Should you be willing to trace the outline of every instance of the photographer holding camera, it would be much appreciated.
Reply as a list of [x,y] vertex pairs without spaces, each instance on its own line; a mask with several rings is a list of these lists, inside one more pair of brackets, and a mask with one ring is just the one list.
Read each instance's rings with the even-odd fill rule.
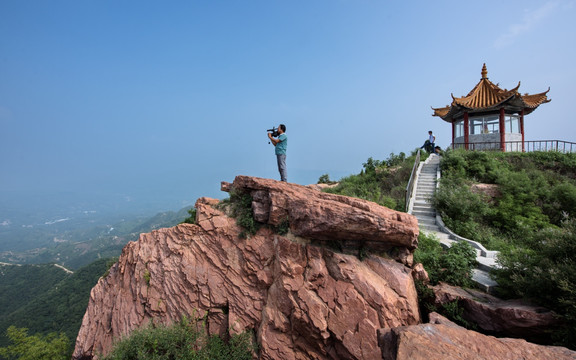
[[287,182],[286,156],[287,143],[286,128],[285,124],[280,124],[278,128],[268,129],[268,136],[275,148],[275,153],[277,157],[278,169],[281,177],[281,181]]

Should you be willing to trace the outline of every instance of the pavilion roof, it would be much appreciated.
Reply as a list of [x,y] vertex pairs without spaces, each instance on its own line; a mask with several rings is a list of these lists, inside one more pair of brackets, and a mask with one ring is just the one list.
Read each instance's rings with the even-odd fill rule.
[[465,96],[457,98],[452,95],[452,104],[448,106],[439,108],[432,108],[434,112],[433,116],[438,116],[448,122],[452,121],[463,116],[464,112],[472,113],[496,111],[503,107],[510,111],[519,111],[524,110],[524,114],[528,114],[535,110],[540,104],[550,102],[546,95],[550,89],[541,93],[531,95],[527,94],[521,95],[518,91],[521,82],[514,88],[510,90],[505,89],[501,89],[498,85],[493,83],[488,79],[486,65],[484,64],[482,70],[482,78],[470,92]]

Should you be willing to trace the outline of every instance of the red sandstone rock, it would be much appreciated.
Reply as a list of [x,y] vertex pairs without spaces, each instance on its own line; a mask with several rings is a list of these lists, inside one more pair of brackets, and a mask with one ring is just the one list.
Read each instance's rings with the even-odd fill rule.
[[323,191],[324,189],[328,189],[337,187],[339,184],[340,183],[327,184],[323,183],[319,183],[317,184],[313,184],[307,185],[308,188],[319,191]]
[[432,324],[441,324],[446,325],[455,326],[459,327],[460,326],[451,321],[447,318],[435,312],[431,312],[430,314],[429,312],[429,323]]
[[[362,261],[355,257],[315,246],[296,243],[265,228],[247,239],[241,239],[236,221],[214,207],[215,200],[203,198],[197,201],[197,225],[186,224],[141,235],[139,241],[127,244],[118,261],[91,291],[90,300],[76,342],[74,359],[95,359],[109,351],[114,341],[151,321],[167,323],[177,321],[184,315],[202,317],[206,315],[209,334],[222,334],[253,331],[260,346],[260,359],[380,359],[381,355],[376,336],[377,329],[416,324],[420,321],[416,294],[410,268],[390,259],[371,256]],[[321,231],[331,232],[335,236],[345,236],[347,226],[339,216],[355,219],[360,223],[349,231],[359,238],[367,237],[366,225],[382,243],[386,238],[379,231],[389,234],[395,243],[414,248],[417,231],[413,217],[386,211],[365,202],[324,195],[314,190],[315,197],[300,195],[299,200],[289,198],[302,190],[297,185],[279,184],[275,189],[286,193],[280,197],[276,191],[266,192],[260,180],[243,179],[270,197],[269,223],[276,223],[287,215],[291,218],[290,228],[298,234],[320,236]],[[314,228],[314,221],[319,221],[319,228]],[[399,228],[405,229],[409,233],[403,235]]]
[[533,306],[520,300],[502,300],[496,297],[479,291],[451,286],[442,282],[434,287],[435,301],[437,305],[454,301],[458,301],[459,306],[463,308],[463,317],[467,320],[478,325],[481,330],[496,334],[511,337],[520,337],[534,341],[545,339],[549,336],[550,330],[560,323],[554,312],[539,306]]
[[439,359],[462,360],[515,360],[519,359],[542,360],[576,360],[576,352],[561,347],[545,346],[533,344],[520,339],[498,338],[467,330],[452,323],[441,324],[425,324],[401,327],[390,329],[382,329],[378,331],[379,344],[382,348],[382,360],[434,360]]
[[413,266],[412,271],[412,275],[415,280],[419,280],[420,281],[425,285],[429,284],[430,281],[429,276],[423,265],[424,264],[418,263]]
[[484,195],[491,201],[502,196],[498,185],[494,184],[473,184],[470,189],[474,193]]
[[412,253],[417,246],[419,232],[417,220],[414,216],[386,208],[369,201],[333,194],[319,192],[308,187],[267,179],[244,176],[237,176],[232,184],[223,183],[222,189],[248,193],[253,197],[252,207],[256,221],[277,226],[288,220],[292,234],[321,244],[338,245],[345,250],[354,249],[367,249],[379,254],[384,252],[396,259],[410,266],[412,265]]

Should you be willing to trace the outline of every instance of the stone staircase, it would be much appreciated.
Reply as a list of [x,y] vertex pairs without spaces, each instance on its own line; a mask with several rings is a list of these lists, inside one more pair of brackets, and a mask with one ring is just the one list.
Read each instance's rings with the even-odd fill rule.
[[497,266],[495,259],[497,252],[487,250],[480,244],[474,241],[460,237],[446,228],[441,219],[430,202],[430,200],[435,191],[437,181],[440,176],[439,170],[440,156],[434,155],[430,155],[426,161],[420,163],[416,176],[413,195],[410,201],[408,212],[414,215],[418,220],[420,230],[427,233],[431,233],[436,236],[444,247],[450,247],[455,241],[468,241],[475,249],[477,254],[476,258],[478,265],[473,274],[473,279],[477,284],[479,288],[489,293],[497,286],[496,282],[490,278],[489,272]]

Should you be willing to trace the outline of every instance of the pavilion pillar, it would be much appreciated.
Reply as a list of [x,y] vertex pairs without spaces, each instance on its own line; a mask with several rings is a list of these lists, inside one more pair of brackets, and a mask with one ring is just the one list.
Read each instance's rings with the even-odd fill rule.
[[468,150],[469,148],[469,117],[468,112],[465,112],[464,115],[464,137],[465,149]]
[[500,147],[503,152],[504,152],[506,148],[505,145],[505,112],[504,108],[500,108],[499,122],[500,142]]
[[453,150],[455,148],[454,145],[455,136],[456,130],[456,125],[454,121],[454,119],[452,119],[452,124],[451,122],[452,126],[452,146]]
[[522,144],[522,152],[525,152],[525,142],[524,123],[524,109],[522,109],[519,115],[519,125],[521,134]]

